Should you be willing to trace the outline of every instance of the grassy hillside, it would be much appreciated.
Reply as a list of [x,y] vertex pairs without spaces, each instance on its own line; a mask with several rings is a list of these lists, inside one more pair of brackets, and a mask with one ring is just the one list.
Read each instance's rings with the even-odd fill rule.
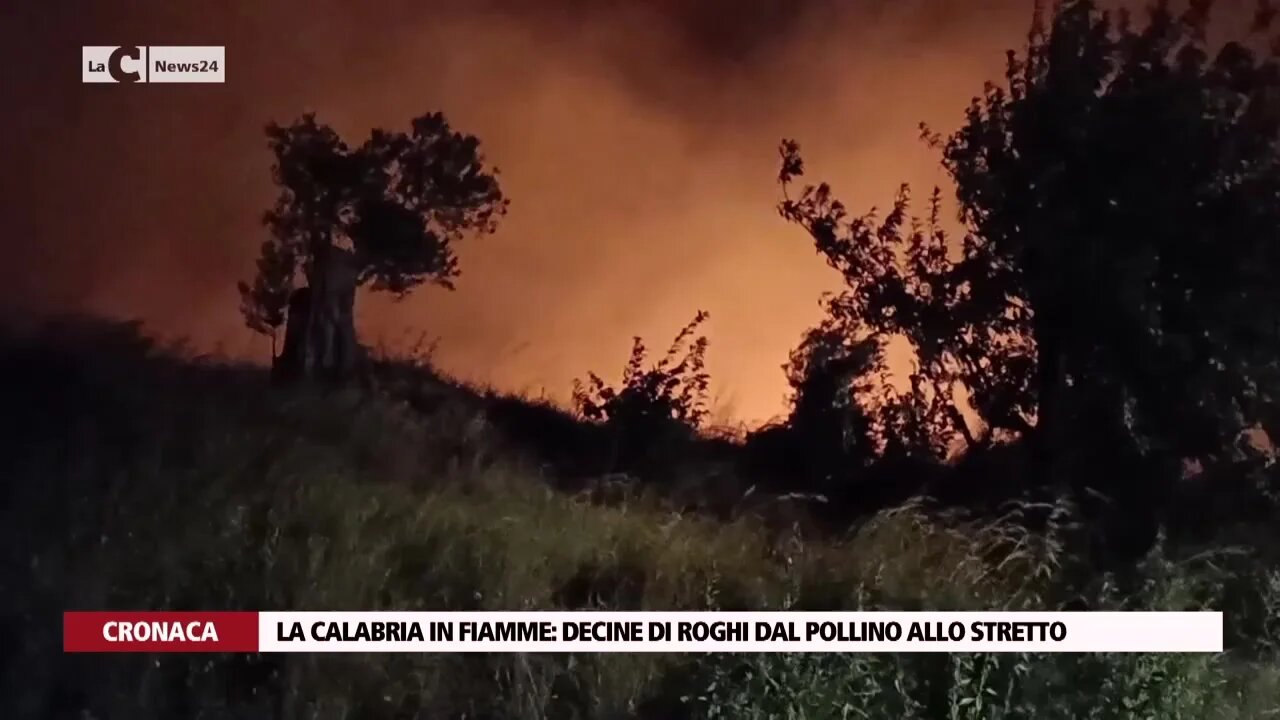
[[[1280,718],[1280,574],[1260,549],[1159,547],[1136,568],[1121,575],[1094,575],[1072,559],[1076,530],[1069,507],[1056,507],[1047,533],[1031,535],[1011,521],[976,523],[925,512],[918,504],[882,512],[843,535],[817,537],[779,501],[723,501],[714,513],[692,512],[667,491],[597,501],[560,476],[565,464],[530,454],[513,418],[541,418],[535,432],[590,446],[593,430],[546,406],[484,396],[404,365],[368,387],[329,391],[272,391],[260,370],[158,351],[127,327],[78,322],[39,336],[6,339],[2,359],[5,566],[0,580],[1,702],[6,717],[183,718],[1028,718]],[[1042,655],[621,656],[606,655],[150,657],[61,655],[59,614],[66,609],[681,609],[1047,609],[1062,607],[1224,608],[1228,613],[1231,651],[1220,656]],[[689,467],[712,467],[736,450],[720,441]],[[705,496],[738,492],[739,485],[722,477]]]

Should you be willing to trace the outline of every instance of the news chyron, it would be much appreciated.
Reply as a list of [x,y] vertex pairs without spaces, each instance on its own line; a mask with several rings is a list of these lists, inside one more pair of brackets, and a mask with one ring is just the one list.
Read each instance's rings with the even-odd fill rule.
[[82,51],[82,82],[128,84],[139,83],[225,83],[225,46],[83,46]]

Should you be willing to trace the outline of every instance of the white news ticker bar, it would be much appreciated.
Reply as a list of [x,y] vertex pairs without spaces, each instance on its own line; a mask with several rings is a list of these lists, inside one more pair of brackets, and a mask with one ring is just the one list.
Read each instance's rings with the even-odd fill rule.
[[[1223,648],[1223,617],[1221,612],[636,612],[259,612],[259,652],[625,652],[1040,652],[1221,652]],[[401,641],[317,640],[312,634],[343,623],[353,635],[359,623],[417,622],[425,639]],[[551,623],[556,629],[555,641],[494,641],[462,639],[461,626],[467,623],[521,623]],[[1029,640],[974,639],[974,623],[1061,623],[1066,635],[1060,642],[1049,638]],[[646,628],[646,639],[639,641],[563,640],[564,623],[639,622]],[[675,632],[681,623],[730,623],[747,622],[747,640],[676,639]],[[863,623],[897,623],[902,632],[898,641],[850,639],[848,632]],[[756,637],[757,623],[791,624],[799,640],[760,640]],[[804,639],[810,623],[834,623],[845,628],[845,639]],[[908,640],[912,624],[924,625],[934,637],[946,638],[954,623],[963,625],[963,639]],[[647,640],[649,623],[668,623],[673,637],[663,640]],[[430,639],[431,625],[452,627],[452,640]],[[297,628],[303,635],[302,639],[282,640]]]

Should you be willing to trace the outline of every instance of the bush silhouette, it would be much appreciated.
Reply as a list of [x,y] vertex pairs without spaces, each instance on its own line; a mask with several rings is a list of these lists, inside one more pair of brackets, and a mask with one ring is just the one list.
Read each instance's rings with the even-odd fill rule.
[[690,442],[705,419],[707,411],[709,376],[705,369],[705,359],[708,343],[706,336],[694,336],[699,327],[709,316],[701,311],[680,331],[663,357],[655,364],[648,366],[648,348],[640,337],[634,338],[631,355],[623,371],[621,385],[615,388],[594,373],[589,373],[586,381],[574,380],[573,399],[576,410],[587,420],[600,423],[609,429],[612,446],[612,471],[647,474],[654,470],[654,463],[674,447]]

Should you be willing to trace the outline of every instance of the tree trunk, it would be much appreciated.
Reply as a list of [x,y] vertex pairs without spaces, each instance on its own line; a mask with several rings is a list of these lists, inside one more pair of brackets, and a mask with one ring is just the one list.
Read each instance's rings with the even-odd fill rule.
[[1033,481],[1040,487],[1057,491],[1065,490],[1060,485],[1062,479],[1057,467],[1062,449],[1062,435],[1064,430],[1065,392],[1065,376],[1063,364],[1063,329],[1060,315],[1045,303],[1043,309],[1037,308],[1037,316],[1033,321],[1033,331],[1037,349],[1037,359],[1035,383],[1036,399],[1036,424],[1031,444]]
[[357,364],[359,349],[354,327],[354,305],[357,275],[354,257],[345,251],[333,247],[331,252],[317,258],[309,277],[310,285],[296,289],[290,299],[284,347],[276,367],[277,378],[286,382],[301,379],[323,378],[340,381],[349,378]]

